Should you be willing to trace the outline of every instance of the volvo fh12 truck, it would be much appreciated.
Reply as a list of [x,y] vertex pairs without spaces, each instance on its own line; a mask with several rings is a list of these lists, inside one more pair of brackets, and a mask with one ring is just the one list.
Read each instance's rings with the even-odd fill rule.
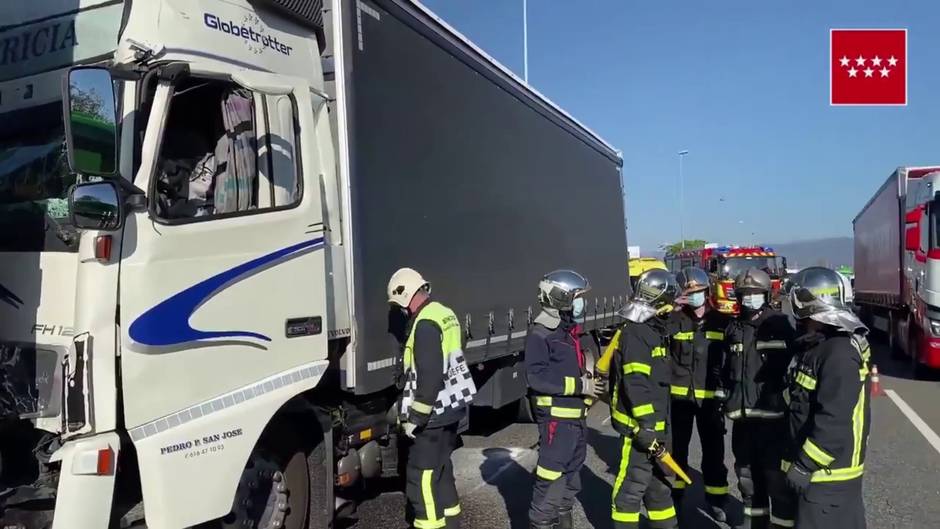
[[589,337],[612,324],[630,288],[622,269],[625,250],[619,152],[417,3],[407,0],[57,0],[5,2],[0,9],[0,385],[0,510],[3,527],[61,529],[222,527],[327,528],[340,504],[377,478],[395,476],[401,464],[396,424],[401,372],[399,340],[408,325],[387,303],[386,282],[397,267],[414,267],[432,282],[432,295],[455,310],[464,332],[464,349],[478,388],[475,406],[526,408],[522,345],[537,311],[536,284],[543,274],[557,268],[575,268],[592,282],[583,326]]
[[854,301],[866,323],[886,336],[893,352],[908,357],[916,373],[925,367],[940,368],[940,230],[936,221],[940,211],[936,201],[936,191],[940,181],[940,166],[900,167],[894,171],[866,204],[853,221],[854,237]]

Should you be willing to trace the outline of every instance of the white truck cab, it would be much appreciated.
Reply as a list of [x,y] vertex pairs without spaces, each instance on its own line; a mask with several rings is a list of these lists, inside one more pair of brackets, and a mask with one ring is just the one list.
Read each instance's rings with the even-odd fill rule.
[[[595,345],[628,293],[619,152],[412,0],[95,0],[58,0],[1,7],[0,46],[0,406],[0,518],[4,527],[65,529],[223,527],[328,527],[336,511],[376,478],[396,475],[399,466],[396,404],[400,391],[400,342],[409,324],[387,306],[384,285],[395,268],[412,265],[433,280],[434,292],[461,317],[466,355],[480,387],[474,405],[526,407],[522,346],[534,315],[535,283],[552,268],[575,267],[592,281],[584,330]],[[565,189],[556,200],[532,200],[533,188]]]

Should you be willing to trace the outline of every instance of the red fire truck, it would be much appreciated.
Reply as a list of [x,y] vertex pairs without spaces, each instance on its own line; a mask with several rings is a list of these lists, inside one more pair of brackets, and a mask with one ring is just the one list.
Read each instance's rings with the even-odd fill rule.
[[720,311],[726,313],[738,313],[738,307],[734,292],[734,279],[740,272],[752,267],[762,269],[770,275],[773,289],[771,299],[773,304],[779,304],[778,295],[782,278],[786,272],[786,257],[778,256],[771,247],[757,246],[740,247],[736,246],[720,246],[711,244],[703,248],[686,250],[673,254],[667,254],[664,260],[671,271],[676,274],[684,267],[695,266],[706,270],[712,278],[713,284],[710,294],[712,305]]

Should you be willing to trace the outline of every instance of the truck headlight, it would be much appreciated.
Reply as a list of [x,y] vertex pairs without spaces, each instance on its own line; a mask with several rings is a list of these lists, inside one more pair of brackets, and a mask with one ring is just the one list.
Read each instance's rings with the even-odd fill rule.
[[940,320],[937,320],[929,319],[931,334],[936,337],[940,337]]

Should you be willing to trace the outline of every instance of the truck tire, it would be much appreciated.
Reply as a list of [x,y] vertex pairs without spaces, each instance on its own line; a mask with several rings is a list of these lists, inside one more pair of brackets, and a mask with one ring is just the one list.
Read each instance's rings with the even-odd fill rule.
[[911,367],[911,377],[915,380],[922,378],[925,373],[925,368],[920,361],[920,346],[919,333],[913,325],[912,325],[909,332],[908,351],[910,356],[909,359]]
[[891,356],[893,359],[902,359],[905,355],[897,337],[899,336],[900,328],[893,311],[888,311],[888,330],[886,338]]
[[237,488],[232,510],[227,516],[203,526],[209,529],[232,529],[248,527],[260,529],[326,529],[332,526],[333,505],[328,504],[332,494],[332,462],[328,452],[329,447],[316,428],[317,436],[299,435],[296,431],[281,424],[273,424],[265,432],[250,455]]

